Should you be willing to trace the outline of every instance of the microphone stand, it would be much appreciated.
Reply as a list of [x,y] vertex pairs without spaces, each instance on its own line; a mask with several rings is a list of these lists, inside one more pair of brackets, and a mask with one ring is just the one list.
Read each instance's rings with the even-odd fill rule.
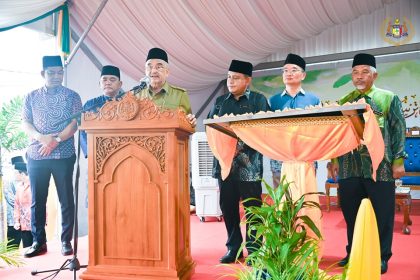
[[144,77],[144,78],[140,80],[140,84],[134,87],[129,91],[131,91],[135,93],[140,91],[147,87],[148,87],[148,86],[150,82],[150,78],[148,76]]
[[[65,270],[69,270],[74,272],[74,276],[73,279],[76,280],[76,271],[80,270],[80,268],[86,268],[88,265],[81,265],[77,257],[78,247],[78,201],[80,174],[80,152],[81,148],[80,143],[80,129],[78,135],[78,146],[77,151],[76,170],[74,194],[75,204],[74,224],[73,233],[73,256],[71,259],[67,259],[58,269],[44,270],[43,271],[33,270],[30,275],[36,275],[40,273],[54,272],[41,280],[54,279],[58,275],[60,271]],[[97,107],[97,104],[95,104],[74,114],[69,117],[59,121],[53,125],[58,125],[76,118],[76,119],[83,113],[91,110]],[[140,90],[146,87],[147,84],[144,80],[141,84],[133,88],[132,90]],[[126,93],[124,92],[121,94],[117,95],[116,99],[121,97]]]
[[[93,105],[88,107],[88,108],[83,109],[73,114],[66,118],[54,123],[53,126],[56,126],[65,122],[70,121],[74,119],[80,119],[78,118],[82,115],[80,114],[93,110],[91,109],[95,109],[99,106],[97,104],[93,104]],[[121,97],[124,95],[122,94],[119,96],[117,97]]]
[[41,273],[54,272],[41,280],[51,279],[50,280],[55,278],[59,273],[60,271],[65,270],[69,270],[74,272],[74,276],[73,279],[76,280],[76,271],[80,270],[80,268],[86,268],[88,265],[81,265],[77,257],[78,247],[78,201],[80,174],[80,129],[78,135],[78,144],[77,153],[76,170],[74,195],[75,203],[74,223],[73,234],[73,256],[71,259],[67,259],[61,266],[61,267],[57,269],[45,270],[43,271],[33,270],[30,275],[35,275]]
[[[94,104],[73,114],[66,118],[54,123],[53,126],[56,126],[62,123],[69,121],[73,119],[79,119],[79,118],[83,112],[84,113],[90,111],[99,107],[100,108],[97,103]],[[113,98],[112,99],[118,100],[124,96],[127,93],[123,91],[119,93]],[[142,86],[142,84],[141,84],[138,86],[134,88],[137,88]]]

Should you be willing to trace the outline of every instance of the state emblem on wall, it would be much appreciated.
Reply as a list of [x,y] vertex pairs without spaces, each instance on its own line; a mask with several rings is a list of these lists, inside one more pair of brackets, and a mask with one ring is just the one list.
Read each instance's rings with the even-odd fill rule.
[[404,17],[402,21],[398,18],[393,18],[389,17],[384,20],[381,26],[380,34],[384,41],[392,45],[396,45],[396,46],[405,44],[410,42],[415,32],[412,23],[408,19]]

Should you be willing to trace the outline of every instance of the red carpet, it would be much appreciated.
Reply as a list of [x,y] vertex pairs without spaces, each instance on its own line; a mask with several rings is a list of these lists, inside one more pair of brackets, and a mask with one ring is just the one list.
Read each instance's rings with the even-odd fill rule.
[[[219,222],[214,218],[206,218],[206,222],[201,223],[197,216],[191,216],[192,244],[192,256],[196,263],[195,273],[191,279],[196,280],[213,280],[229,273],[229,269],[219,265],[218,260],[225,252],[226,233],[223,222]],[[389,263],[389,271],[380,278],[386,280],[415,280],[420,279],[420,201],[416,199],[413,203],[411,215],[413,223],[411,227],[411,235],[403,235],[401,231],[403,217],[401,212],[396,212],[393,248],[394,254]],[[324,211],[323,226],[325,238],[325,249],[321,267],[325,268],[336,262],[345,256],[346,235],[345,230],[345,224],[341,212],[337,207],[333,206],[330,213]],[[41,270],[58,268],[68,258],[61,256],[58,242],[49,242],[48,254],[30,259],[26,259],[26,266],[19,268],[0,268],[0,279],[41,279],[49,274],[42,274],[31,276],[31,271],[35,269]],[[81,264],[87,264],[87,237],[79,238],[79,260]],[[62,272],[54,279],[73,280],[73,273],[67,270]],[[228,276],[222,279],[233,279]],[[77,276],[82,272],[77,270]],[[342,270],[337,268],[336,273]]]

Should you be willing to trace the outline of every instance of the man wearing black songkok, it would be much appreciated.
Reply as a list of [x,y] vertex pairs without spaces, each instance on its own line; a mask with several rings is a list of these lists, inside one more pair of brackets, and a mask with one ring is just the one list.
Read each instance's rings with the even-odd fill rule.
[[24,252],[24,257],[34,257],[47,252],[47,244],[45,227],[46,223],[46,205],[51,175],[54,179],[61,210],[61,252],[64,256],[73,254],[73,249],[70,243],[73,235],[74,219],[74,203],[72,175],[76,158],[74,143],[74,134],[77,130],[77,119],[72,117],[83,108],[79,94],[68,88],[63,86],[64,70],[60,56],[44,56],[42,60],[43,64],[42,76],[45,82],[44,86],[29,93],[25,96],[22,117],[23,126],[31,140],[26,153],[27,159],[27,167],[31,185],[32,199],[31,217],[33,241],[32,246]]
[[[218,179],[220,191],[220,206],[222,211],[227,232],[227,253],[219,259],[221,263],[233,263],[237,258],[242,258],[243,254],[239,250],[243,241],[240,226],[240,220],[239,205],[240,199],[245,200],[249,198],[254,198],[259,200],[251,200],[244,203],[245,208],[252,206],[261,206],[261,194],[262,192],[261,181],[263,173],[263,158],[261,154],[244,143],[243,141],[239,140],[237,146],[230,173],[225,180],[221,180],[221,169],[218,161],[214,159],[213,177]],[[261,94],[251,91],[249,87],[251,83],[253,66],[248,62],[236,60],[232,60],[227,77],[227,85],[229,93],[218,97],[209,114],[208,118],[230,114],[256,113],[260,111],[269,111],[269,106],[265,97]],[[258,241],[254,240],[255,232],[249,234],[247,224],[246,247],[249,254],[253,253],[260,246]]]
[[[305,91],[302,87],[302,83],[306,76],[306,62],[302,57],[296,54],[289,53],[284,61],[282,77],[285,88],[283,91],[270,97],[269,102],[270,106],[273,111],[279,110],[300,108],[303,109],[306,107],[320,105],[320,100],[316,95],[310,92]],[[273,185],[276,189],[280,183],[282,162],[277,160],[270,160],[270,164],[273,176]],[[315,161],[314,167],[318,166]]]
[[[21,239],[21,233],[14,228],[14,214],[15,200],[17,185],[19,182],[17,176],[13,176],[10,180],[6,180],[4,185],[3,192],[6,204],[7,214],[7,235],[8,245],[19,246]],[[11,163],[13,166],[18,163],[24,161],[22,156],[16,156],[11,158]]]
[[395,93],[375,87],[374,82],[378,75],[376,68],[376,61],[374,56],[364,53],[359,53],[354,57],[352,67],[352,80],[356,89],[338,100],[341,105],[363,99],[370,105],[374,112],[383,136],[385,145],[385,153],[376,173],[376,182],[372,178],[372,162],[366,146],[362,145],[356,149],[332,161],[333,174],[338,174],[340,201],[341,208],[347,225],[347,256],[339,262],[340,267],[346,265],[350,255],[357,212],[363,198],[369,198],[374,209],[377,222],[381,251],[381,274],[386,273],[388,266],[388,261],[392,255],[392,245],[395,205],[395,180],[404,175],[405,141],[405,133],[406,125],[400,100]]
[[146,60],[145,69],[146,76],[149,80],[147,86],[138,90],[133,89],[133,93],[140,99],[148,99],[154,102],[159,107],[167,109],[179,109],[183,111],[187,114],[187,119],[194,128],[196,124],[196,119],[192,112],[189,97],[185,89],[171,85],[167,81],[169,74],[169,60],[166,51],[160,48],[153,48],[149,50]]
[[[118,67],[111,65],[107,65],[102,67],[99,85],[103,93],[102,95],[88,100],[83,106],[83,111],[88,111],[97,112],[106,102],[111,100],[115,98],[117,99],[123,96],[124,92],[121,90],[122,84],[120,77],[120,70]],[[87,147],[87,135],[85,131],[81,131],[81,140],[80,142],[82,150],[86,158],[88,154]]]

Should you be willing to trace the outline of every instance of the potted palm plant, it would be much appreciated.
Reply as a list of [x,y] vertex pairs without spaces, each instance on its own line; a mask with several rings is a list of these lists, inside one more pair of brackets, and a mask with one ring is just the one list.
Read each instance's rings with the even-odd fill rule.
[[[230,266],[234,272],[228,275],[242,280],[269,279],[275,280],[305,279],[341,279],[339,275],[332,276],[319,269],[318,246],[318,241],[321,237],[320,231],[309,217],[304,214],[304,209],[313,208],[320,208],[319,204],[310,200],[305,201],[305,197],[314,193],[309,193],[304,195],[297,200],[293,200],[289,189],[290,183],[283,176],[279,186],[275,189],[270,186],[263,180],[263,182],[269,194],[263,199],[261,207],[250,207],[245,210],[250,217],[245,223],[250,224],[250,230],[256,230],[255,240],[261,240],[257,246],[255,251],[248,256],[246,262],[252,266],[246,268],[235,266]],[[315,234],[317,238],[313,238],[308,235],[309,229]]]

